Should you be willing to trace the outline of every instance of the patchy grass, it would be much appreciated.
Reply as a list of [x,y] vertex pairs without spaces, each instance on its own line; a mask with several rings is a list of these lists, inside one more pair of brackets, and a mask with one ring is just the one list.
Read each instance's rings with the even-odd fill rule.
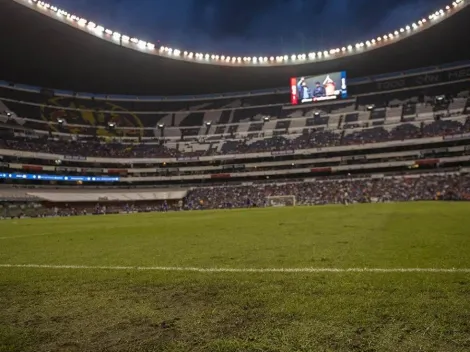
[[[0,351],[336,351],[465,351],[470,349],[470,273],[208,273],[12,268],[0,268]],[[0,223],[0,264],[102,265],[115,266],[178,266],[242,268],[359,267],[384,268],[470,268],[470,203],[408,203],[391,204],[244,210],[6,221]]]

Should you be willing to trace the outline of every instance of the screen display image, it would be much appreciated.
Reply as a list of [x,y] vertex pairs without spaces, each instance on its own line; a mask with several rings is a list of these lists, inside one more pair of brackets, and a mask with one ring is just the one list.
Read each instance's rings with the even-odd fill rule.
[[347,98],[347,89],[346,72],[344,71],[314,76],[297,77],[291,78],[291,102],[293,105],[324,101]]

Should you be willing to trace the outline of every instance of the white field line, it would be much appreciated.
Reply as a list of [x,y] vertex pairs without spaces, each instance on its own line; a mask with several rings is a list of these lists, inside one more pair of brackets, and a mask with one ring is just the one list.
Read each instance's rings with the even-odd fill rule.
[[42,269],[86,270],[99,270],[122,271],[160,271],[189,272],[212,273],[417,273],[470,273],[470,268],[209,268],[187,267],[166,267],[154,266],[150,267],[134,266],[99,266],[77,265],[17,264],[0,264],[0,268],[19,268]]

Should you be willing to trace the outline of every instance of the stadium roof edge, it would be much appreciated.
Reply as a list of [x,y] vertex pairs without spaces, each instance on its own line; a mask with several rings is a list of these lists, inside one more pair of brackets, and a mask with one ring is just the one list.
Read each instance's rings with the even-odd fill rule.
[[[251,96],[256,96],[278,94],[288,94],[290,90],[287,88],[269,89],[246,92],[236,92],[221,94],[212,94],[188,96],[141,96],[97,94],[82,92],[77,92],[44,88],[22,84],[16,84],[0,80],[0,88],[5,88],[15,90],[39,93],[44,89],[54,92],[56,96],[72,97],[87,99],[122,101],[130,100],[137,101],[165,101],[169,102],[176,101],[196,101],[221,99],[230,98],[241,98]],[[376,75],[369,77],[358,78],[349,80],[348,85],[358,85],[373,82],[378,82],[393,79],[443,71],[454,69],[470,67],[470,60],[466,60],[442,65],[432,66],[402,71]]]
[[356,55],[302,65],[265,67],[205,65],[153,55],[149,55],[110,43],[66,25],[11,1],[0,1],[0,38],[3,54],[0,76],[1,80],[40,87],[49,87],[59,91],[86,92],[119,96],[179,96],[184,96],[213,99],[214,95],[224,97],[233,96],[233,92],[265,94],[282,86],[288,86],[290,77],[317,75],[346,70],[349,79],[365,78],[389,72],[400,72],[426,67],[434,67],[450,62],[470,59],[470,46],[466,45],[470,31],[470,6],[465,6],[448,20],[442,21],[417,35],[411,36],[387,46]]
[[325,48],[317,49],[308,53],[300,53],[293,55],[282,54],[268,57],[261,55],[242,57],[211,54],[204,52],[195,53],[162,46],[158,48],[153,44],[112,30],[95,23],[95,19],[89,20],[73,15],[46,2],[35,0],[11,0],[14,2],[49,17],[70,27],[122,47],[148,54],[169,58],[175,60],[185,61],[200,64],[205,64],[223,66],[245,66],[264,67],[302,65],[308,63],[334,60],[338,58],[362,54],[382,47],[391,45],[402,40],[420,33],[451,17],[467,6],[470,2],[466,0],[456,0],[438,10],[418,19],[414,23],[404,24],[398,28],[371,38],[344,45],[340,48]]

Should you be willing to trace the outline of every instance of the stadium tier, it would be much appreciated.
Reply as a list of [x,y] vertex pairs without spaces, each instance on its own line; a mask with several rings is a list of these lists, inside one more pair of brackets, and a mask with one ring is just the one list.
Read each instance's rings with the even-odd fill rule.
[[24,189],[0,188],[0,200],[2,204],[0,211],[0,217],[23,216],[43,217],[48,216],[62,216],[96,214],[108,214],[179,210],[225,209],[276,206],[340,204],[443,200],[470,200],[470,169],[465,172],[448,172],[395,176],[346,178],[340,179],[306,180],[299,182],[284,182],[205,187],[198,187],[182,190],[163,189],[106,190],[78,189],[74,188],[64,189]]

